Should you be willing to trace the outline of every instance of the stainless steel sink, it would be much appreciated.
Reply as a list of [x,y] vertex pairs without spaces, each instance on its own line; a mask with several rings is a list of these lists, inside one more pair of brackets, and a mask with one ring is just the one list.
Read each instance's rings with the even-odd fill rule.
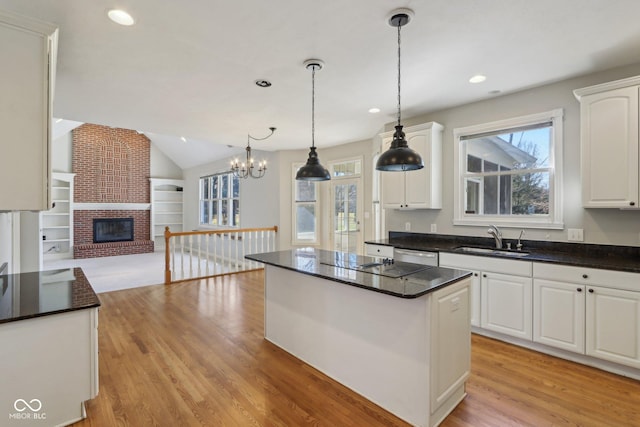
[[496,249],[491,248],[469,247],[463,247],[454,248],[458,251],[466,253],[471,253],[493,255],[511,257],[520,258],[528,256],[530,252],[515,251]]

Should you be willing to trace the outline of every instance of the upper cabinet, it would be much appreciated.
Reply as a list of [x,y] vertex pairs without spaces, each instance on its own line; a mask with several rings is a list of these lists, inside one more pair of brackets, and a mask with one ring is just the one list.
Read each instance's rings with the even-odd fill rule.
[[[392,172],[380,172],[382,189],[382,203],[384,208],[399,209],[442,209],[442,136],[443,126],[433,121],[425,124],[408,127],[404,130],[409,147],[419,153],[423,157],[424,168],[416,171]],[[393,139],[393,131],[381,134],[383,152],[388,149]]]
[[0,81],[0,143],[3,152],[0,158],[0,181],[4,183],[0,190],[0,211],[15,210],[26,210],[43,211],[51,208],[50,182],[50,151],[52,106],[55,63],[55,57],[57,46],[57,27],[46,23],[6,12],[0,11],[0,56],[2,64],[2,77]]
[[581,111],[581,161],[583,206],[589,208],[637,208],[640,202],[639,147],[639,100],[640,76],[580,89],[574,91],[576,98],[580,101]]

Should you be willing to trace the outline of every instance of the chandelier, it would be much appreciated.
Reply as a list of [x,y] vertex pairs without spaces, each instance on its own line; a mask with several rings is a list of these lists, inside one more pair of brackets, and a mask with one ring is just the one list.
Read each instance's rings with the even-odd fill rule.
[[269,127],[271,133],[265,137],[261,138],[252,137],[249,133],[247,136],[246,158],[246,162],[240,163],[239,159],[237,158],[231,161],[231,171],[234,175],[236,177],[245,179],[249,177],[256,178],[261,178],[265,175],[267,168],[266,161],[261,161],[255,166],[251,151],[250,140],[261,141],[266,139],[273,135],[273,134],[276,129],[275,127]]

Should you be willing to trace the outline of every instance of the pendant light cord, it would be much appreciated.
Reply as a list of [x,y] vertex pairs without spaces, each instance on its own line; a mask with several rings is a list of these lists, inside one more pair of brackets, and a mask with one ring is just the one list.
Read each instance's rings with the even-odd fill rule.
[[401,28],[401,24],[399,20],[397,24],[398,32],[398,107],[397,105],[398,111],[398,125],[401,125]]
[[312,128],[311,126],[312,134],[312,147],[315,147],[314,134],[315,136],[315,75],[316,65],[311,65],[312,71]]

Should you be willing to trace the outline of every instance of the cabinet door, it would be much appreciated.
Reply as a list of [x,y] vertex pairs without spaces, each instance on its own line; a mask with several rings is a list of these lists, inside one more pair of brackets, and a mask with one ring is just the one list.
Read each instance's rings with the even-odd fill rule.
[[638,162],[638,128],[639,124],[638,113],[638,86],[633,86],[585,96],[581,100],[581,130],[583,205],[587,207],[621,207],[638,206],[639,187]]
[[[405,208],[405,172],[395,172],[380,172],[380,179],[382,188],[382,200],[383,208],[396,209]],[[387,139],[383,144],[383,152],[389,149],[392,139]]]
[[454,395],[457,390],[463,387],[470,373],[470,354],[471,350],[469,308],[470,295],[469,288],[471,279],[467,278],[457,283],[434,292],[430,296],[430,319],[431,341],[430,347],[431,357],[430,377],[431,414],[433,414]]
[[403,173],[405,176],[405,202],[406,207],[415,209],[420,208],[430,208],[429,189],[428,183],[429,181],[429,166],[428,164],[429,160],[426,155],[429,142],[429,136],[423,133],[413,135],[407,135],[407,140],[410,148],[417,152],[422,157],[425,164],[424,168],[417,170]]
[[0,206],[2,210],[46,210],[50,208],[49,180],[50,176],[49,151],[51,112],[50,63],[54,61],[50,56],[51,41],[49,34],[56,32],[55,27],[49,27],[43,23],[32,22],[25,18],[6,15],[0,11],[0,58],[2,58],[2,79],[0,79],[0,110],[0,144],[3,148],[3,153],[0,157],[0,181],[6,184],[0,188]]
[[586,298],[586,354],[592,356],[640,369],[640,292],[636,292],[589,286]]
[[532,336],[532,278],[482,272],[481,287],[481,326],[486,329],[525,339],[531,340]]
[[481,273],[477,271],[472,271],[471,281],[470,298],[470,322],[472,326],[479,327],[481,326],[481,321],[480,317],[481,309]]
[[533,284],[533,341],[578,353],[584,353],[585,296],[585,286],[576,284],[559,282],[541,279],[534,279]]

